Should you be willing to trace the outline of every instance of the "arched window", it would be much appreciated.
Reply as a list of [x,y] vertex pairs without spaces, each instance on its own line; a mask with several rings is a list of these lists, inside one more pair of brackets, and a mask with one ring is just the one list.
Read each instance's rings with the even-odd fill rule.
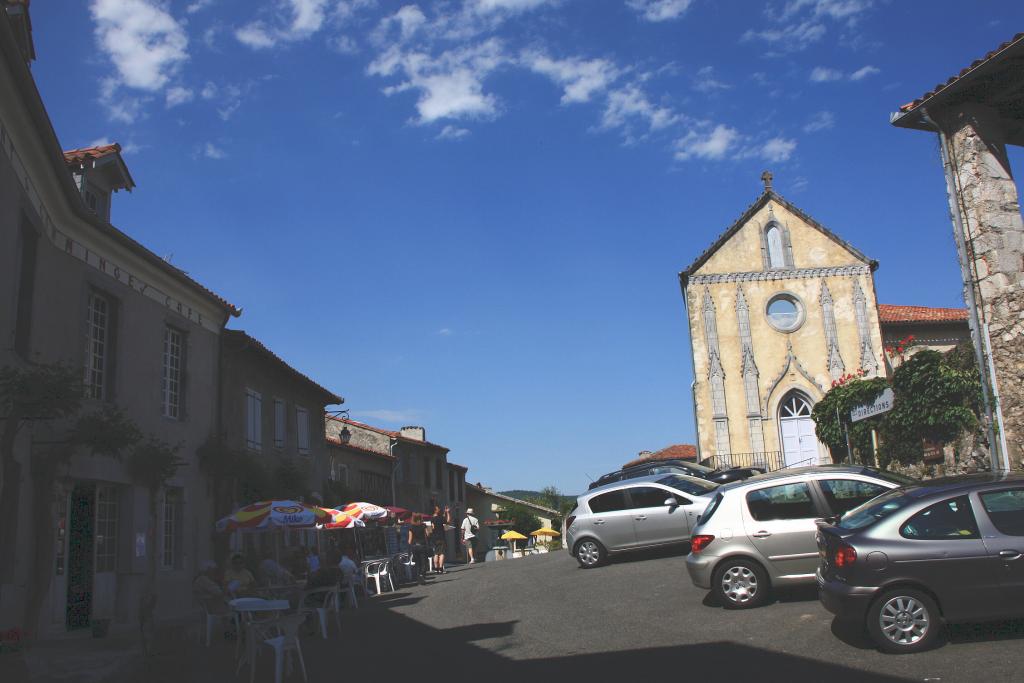
[[768,262],[769,268],[786,268],[782,231],[777,224],[771,224],[766,232],[766,239],[768,255]]

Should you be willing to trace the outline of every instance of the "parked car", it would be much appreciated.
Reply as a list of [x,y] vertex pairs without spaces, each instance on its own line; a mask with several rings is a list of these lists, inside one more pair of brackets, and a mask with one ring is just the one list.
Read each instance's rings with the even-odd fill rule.
[[576,505],[566,518],[565,527],[567,547],[583,568],[592,568],[603,564],[610,555],[659,546],[686,543],[698,518],[712,501],[717,485],[699,478],[676,474],[635,478],[602,486],[578,497]]
[[746,478],[764,472],[758,468],[732,468],[721,470],[711,468],[691,461],[680,459],[665,459],[663,460],[653,460],[605,474],[600,477],[589,485],[590,490],[607,484],[634,478],[659,474],[681,474],[705,479],[720,484],[728,483]]
[[813,584],[818,561],[815,519],[839,515],[891,489],[912,481],[908,478],[865,467],[826,465],[781,470],[720,487],[692,533],[691,552],[687,559],[687,569],[694,585],[713,591],[725,607],[735,609],[756,607],[767,601],[771,588],[804,583]]
[[863,623],[869,635],[882,650],[893,653],[908,653],[923,650],[935,643],[944,622],[971,621],[1024,616],[1024,475],[987,473],[932,480],[890,491],[834,520],[820,521],[817,539],[821,562],[817,573],[820,600],[828,610],[841,617]]

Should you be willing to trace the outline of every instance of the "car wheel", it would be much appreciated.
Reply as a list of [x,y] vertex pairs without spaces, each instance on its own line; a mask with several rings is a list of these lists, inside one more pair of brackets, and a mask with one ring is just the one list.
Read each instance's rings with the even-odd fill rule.
[[581,566],[587,569],[599,566],[605,561],[607,553],[603,546],[597,541],[593,539],[584,539],[575,546],[574,554]]
[[713,578],[713,591],[727,609],[746,609],[760,606],[768,599],[769,585],[766,573],[758,563],[743,559],[729,559],[724,561],[716,568]]
[[868,612],[866,623],[868,634],[882,650],[891,653],[910,653],[919,652],[932,646],[942,629],[942,621],[937,604],[930,596],[919,590],[908,588],[898,588],[885,593],[874,602]]

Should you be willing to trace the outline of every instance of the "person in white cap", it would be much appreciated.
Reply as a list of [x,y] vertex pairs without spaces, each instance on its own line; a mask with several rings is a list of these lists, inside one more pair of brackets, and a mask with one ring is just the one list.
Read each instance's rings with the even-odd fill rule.
[[474,540],[479,528],[479,520],[473,515],[474,509],[468,508],[466,512],[466,516],[462,523],[461,528],[462,542],[467,550],[470,564],[475,563],[474,552]]

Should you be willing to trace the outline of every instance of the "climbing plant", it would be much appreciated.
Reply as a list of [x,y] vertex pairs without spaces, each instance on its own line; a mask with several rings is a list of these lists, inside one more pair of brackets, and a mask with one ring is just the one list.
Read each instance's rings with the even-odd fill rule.
[[851,377],[842,382],[837,382],[813,408],[812,413],[818,439],[830,448],[834,461],[838,462],[848,460],[846,435],[848,430],[850,448],[853,459],[871,465],[873,453],[871,431],[878,428],[883,416],[878,416],[851,423],[849,417],[850,412],[854,407],[874,401],[890,384],[883,378],[868,378]]

